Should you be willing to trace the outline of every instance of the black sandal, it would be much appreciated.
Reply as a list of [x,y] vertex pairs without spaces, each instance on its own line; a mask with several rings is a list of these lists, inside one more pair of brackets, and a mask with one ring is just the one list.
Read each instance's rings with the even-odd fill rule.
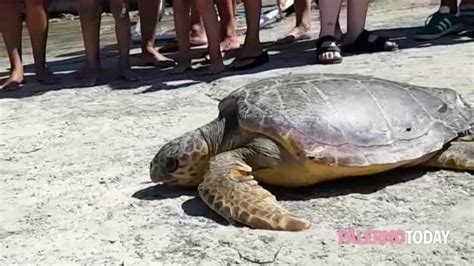
[[[236,58],[232,63],[230,67],[233,70],[245,70],[259,66],[265,64],[269,62],[269,56],[267,51],[263,51],[260,55],[252,57],[248,57]],[[243,60],[247,60],[251,61],[247,64],[245,64],[240,66],[236,66],[236,64],[240,61],[245,61]]]
[[378,36],[371,32],[364,29],[357,38],[352,44],[342,45],[341,48],[344,53],[369,53],[387,51],[393,51],[398,49],[398,44],[389,40],[389,38],[381,36]]
[[[342,57],[340,48],[337,45],[337,41],[334,36],[331,36],[327,35],[329,36],[324,36],[318,39],[316,43],[316,49],[317,63],[322,64],[334,64],[341,63],[343,58]],[[326,52],[331,52],[335,54],[336,52],[339,53],[339,56],[335,56],[331,59],[320,59],[320,56],[324,53],[328,53]]]

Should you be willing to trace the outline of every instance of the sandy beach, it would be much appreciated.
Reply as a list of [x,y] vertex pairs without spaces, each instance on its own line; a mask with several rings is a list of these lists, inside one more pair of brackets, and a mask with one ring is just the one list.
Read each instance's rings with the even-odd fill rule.
[[[46,86],[35,82],[31,75],[20,91],[0,93],[0,264],[41,264],[182,265],[272,264],[276,265],[363,264],[403,265],[408,264],[439,264],[474,265],[474,177],[473,173],[416,169],[400,170],[375,176],[346,179],[301,189],[271,189],[283,206],[311,221],[312,227],[308,230],[296,233],[259,230],[228,225],[207,208],[193,189],[171,189],[149,182],[149,162],[164,143],[215,118],[218,100],[233,90],[258,79],[292,73],[347,73],[368,75],[417,85],[452,88],[460,92],[467,101],[474,105],[474,43],[470,36],[454,35],[431,42],[417,42],[410,38],[437,7],[437,1],[395,1],[381,0],[370,4],[366,28],[391,37],[400,44],[400,51],[346,56],[342,64],[325,66],[312,64],[315,59],[315,40],[275,47],[270,44],[294,25],[294,14],[260,33],[270,52],[270,64],[244,72],[226,72],[218,76],[204,76],[197,70],[184,75],[170,75],[168,71],[145,67],[135,67],[143,79],[135,83],[119,81],[114,68],[116,54],[112,17],[105,16],[101,33],[105,71],[97,87],[79,88],[73,72],[78,69],[83,58],[83,48],[79,30],[70,32],[71,25],[79,26],[77,20],[52,23],[48,49],[48,59],[52,68],[62,79],[62,83]],[[347,228],[358,230],[450,230],[447,244],[366,245],[338,244],[338,231]],[[0,46],[0,77],[6,77],[9,65],[5,50]],[[25,38],[25,63],[31,71],[31,48]],[[320,29],[316,9],[313,13],[312,30],[315,39]],[[73,36],[66,43],[54,38],[62,33]],[[138,48],[134,48],[133,62],[138,62]],[[346,13],[344,9],[341,17],[345,21]]]

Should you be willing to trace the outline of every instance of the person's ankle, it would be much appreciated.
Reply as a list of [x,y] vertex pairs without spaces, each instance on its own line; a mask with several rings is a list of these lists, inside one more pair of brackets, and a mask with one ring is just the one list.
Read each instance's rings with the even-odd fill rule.
[[24,70],[23,66],[19,66],[21,67],[15,67],[10,70],[10,74],[19,74],[23,75],[24,74]]
[[19,82],[22,82],[24,78],[24,72],[21,70],[13,70],[15,71],[11,71],[8,79],[11,80]]
[[335,37],[335,34],[333,33],[321,33],[323,32],[320,33],[318,38],[321,38],[326,36],[330,36]]
[[143,54],[152,54],[155,50],[154,46],[152,45],[148,45],[148,44],[146,45],[142,45],[141,48]]
[[302,30],[303,31],[309,32],[311,28],[310,29],[310,24],[304,23],[300,23],[296,25],[295,28],[298,28]]
[[87,72],[94,71],[99,71],[101,67],[99,61],[86,61],[83,66],[83,70]]
[[452,15],[456,15],[458,13],[458,9],[456,5],[455,9],[454,7],[444,6],[440,6],[438,13],[439,11],[439,13],[448,14],[448,13]]
[[242,50],[251,51],[255,51],[264,49],[263,48],[263,47],[259,42],[258,44],[244,45]]
[[230,32],[226,32],[224,35],[223,33],[223,39],[231,39],[238,38],[238,36],[236,32],[234,31]]
[[197,32],[204,33],[204,27],[199,24],[193,24],[192,26],[191,24],[190,30],[194,32]]
[[50,72],[49,71],[49,69],[47,65],[45,64],[41,64],[39,65],[35,65],[35,69],[36,73]]

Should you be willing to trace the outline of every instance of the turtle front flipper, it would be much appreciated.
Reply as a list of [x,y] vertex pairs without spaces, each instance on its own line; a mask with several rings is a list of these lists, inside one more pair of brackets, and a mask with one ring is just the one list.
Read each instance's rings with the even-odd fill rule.
[[472,135],[463,136],[451,142],[447,148],[436,155],[431,159],[422,165],[429,167],[433,167],[447,169],[466,171],[474,171],[474,135],[470,134]]
[[226,219],[232,224],[238,222],[249,226],[256,229],[269,229],[274,230],[297,231],[303,230],[309,228],[310,224],[307,220],[297,217],[279,205],[275,197],[268,191],[259,185],[251,174],[252,168],[244,162],[242,154],[249,151],[245,148],[235,150],[219,154],[211,159],[208,170],[204,176],[204,181],[198,186],[199,194],[205,203],[211,208]]

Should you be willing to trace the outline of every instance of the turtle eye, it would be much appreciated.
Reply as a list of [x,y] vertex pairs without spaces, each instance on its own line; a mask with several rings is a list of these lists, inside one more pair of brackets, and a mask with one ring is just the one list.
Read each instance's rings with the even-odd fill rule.
[[168,173],[171,173],[177,170],[178,166],[179,163],[177,159],[173,158],[167,158],[166,161],[165,168]]

